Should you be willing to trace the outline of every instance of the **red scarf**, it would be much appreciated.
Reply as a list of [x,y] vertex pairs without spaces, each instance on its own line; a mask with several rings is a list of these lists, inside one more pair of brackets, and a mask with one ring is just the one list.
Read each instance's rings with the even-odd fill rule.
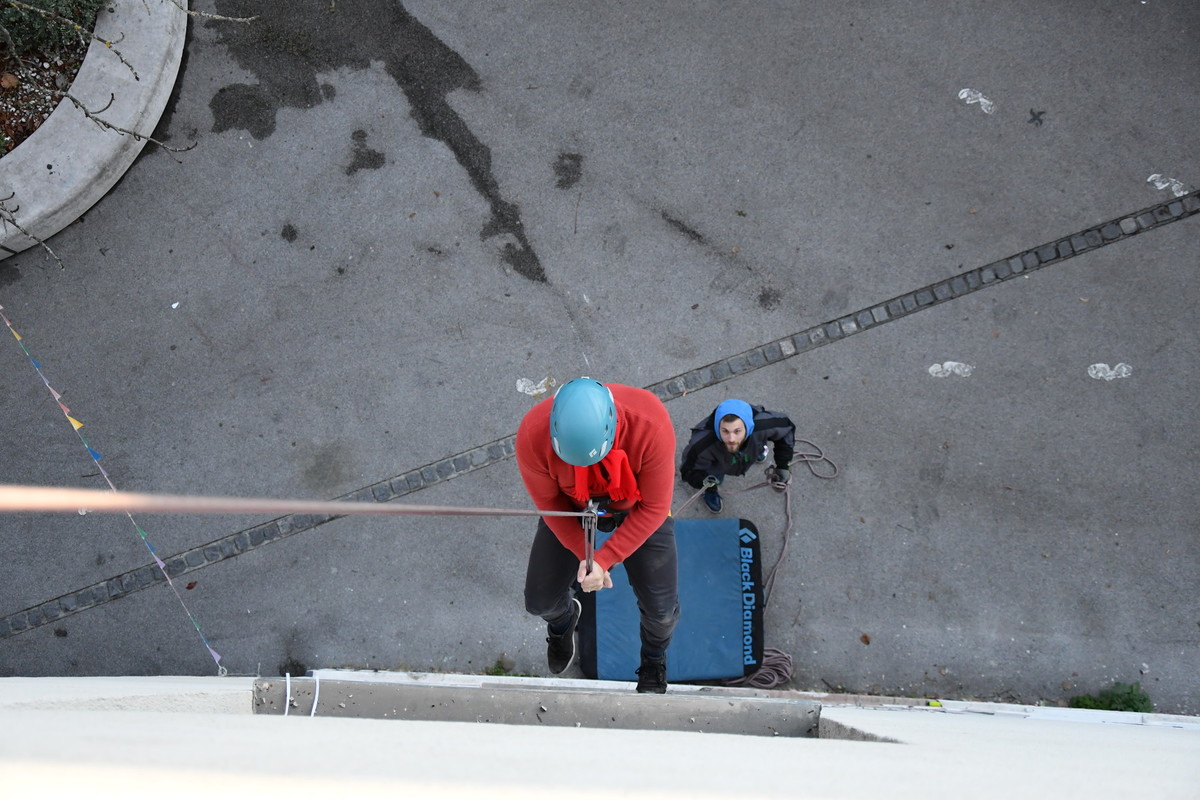
[[582,504],[586,504],[593,496],[605,495],[615,502],[628,499],[636,502],[642,500],[637,484],[636,477],[631,469],[627,455],[623,450],[613,449],[597,464],[574,467],[575,484],[572,496]]

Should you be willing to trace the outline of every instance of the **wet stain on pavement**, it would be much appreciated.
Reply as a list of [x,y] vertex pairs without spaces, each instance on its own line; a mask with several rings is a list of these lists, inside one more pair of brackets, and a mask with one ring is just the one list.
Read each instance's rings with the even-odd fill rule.
[[849,307],[849,293],[846,289],[840,288],[826,290],[820,301],[821,308],[828,313],[838,313]]
[[305,663],[288,654],[278,667],[278,674],[282,676],[289,675],[298,677],[306,675],[309,668]]
[[556,187],[560,189],[569,189],[578,183],[582,175],[582,168],[583,156],[578,153],[564,153],[559,154],[558,158],[554,165],[554,169],[557,180]]
[[286,241],[290,243],[295,241],[298,237],[298,230],[291,224],[289,223],[284,225],[281,231],[281,237]]
[[584,75],[578,75],[572,79],[567,88],[567,92],[570,96],[581,99],[587,99],[593,94],[595,87],[593,83]]
[[341,68],[366,69],[374,62],[381,62],[405,95],[413,118],[425,136],[442,142],[454,155],[481,196],[488,202],[492,216],[481,232],[481,238],[504,237],[502,257],[517,273],[532,281],[546,282],[546,274],[526,235],[518,206],[504,199],[492,169],[490,148],[480,141],[447,99],[454,90],[482,91],[482,81],[469,63],[398,3],[380,3],[375,0],[297,0],[293,2],[261,2],[257,0],[217,0],[216,13],[228,16],[258,16],[252,23],[210,22],[238,64],[258,77],[259,84],[235,84],[221,88],[210,101],[215,132],[241,128],[260,140],[275,132],[277,110],[284,107],[310,109],[328,98],[317,76]]
[[702,234],[682,221],[673,217],[665,211],[661,211],[661,215],[662,219],[678,232],[695,242],[701,244],[706,244],[706,240]]
[[0,266],[0,288],[4,288],[17,282],[21,276],[20,271],[17,267],[9,265]]
[[768,286],[762,288],[758,295],[757,300],[758,306],[764,310],[772,310],[779,306],[782,300],[782,296],[781,292],[773,287]]
[[921,467],[918,474],[921,483],[926,486],[936,488],[942,486],[945,482],[947,470],[947,466],[944,456],[942,460],[928,463]]
[[346,483],[353,480],[354,450],[349,446],[342,443],[321,444],[305,444],[296,455],[301,485],[307,490],[316,494],[325,495],[336,492]]
[[624,256],[628,242],[628,238],[624,233],[619,223],[612,223],[605,227],[603,232],[602,247],[602,251],[607,253],[611,252],[615,256],[620,257]]
[[[221,87],[210,102],[210,108],[214,115],[213,132],[220,132],[231,129],[247,130],[255,139],[262,139],[274,132],[277,106],[273,105],[259,87],[242,84]],[[307,103],[304,108],[311,107],[315,103]]]
[[364,130],[355,130],[352,135],[354,150],[352,161],[345,169],[345,173],[348,177],[361,169],[379,169],[385,165],[385,154],[366,146],[367,134]]

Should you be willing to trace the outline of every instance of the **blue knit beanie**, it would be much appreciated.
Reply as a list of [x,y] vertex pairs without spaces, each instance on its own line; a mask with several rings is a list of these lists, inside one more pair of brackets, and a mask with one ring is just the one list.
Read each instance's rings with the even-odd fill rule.
[[750,405],[744,401],[736,399],[728,399],[718,405],[714,413],[713,424],[716,435],[720,438],[720,421],[725,415],[733,414],[737,416],[744,422],[746,429],[746,438],[750,436],[754,429],[753,412]]

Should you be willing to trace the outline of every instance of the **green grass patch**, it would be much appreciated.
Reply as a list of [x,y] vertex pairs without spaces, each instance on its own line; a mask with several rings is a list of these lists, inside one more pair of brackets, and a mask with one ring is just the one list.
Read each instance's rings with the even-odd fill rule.
[[1081,695],[1072,697],[1069,702],[1070,707],[1077,708],[1148,713],[1154,712],[1154,707],[1147,693],[1143,690],[1138,682],[1128,685],[1116,681],[1111,688],[1103,690],[1094,695]]
[[90,38],[98,12],[104,4],[104,0],[21,0],[21,6],[6,6],[0,10],[0,55],[21,57],[34,51],[55,51],[66,45]]

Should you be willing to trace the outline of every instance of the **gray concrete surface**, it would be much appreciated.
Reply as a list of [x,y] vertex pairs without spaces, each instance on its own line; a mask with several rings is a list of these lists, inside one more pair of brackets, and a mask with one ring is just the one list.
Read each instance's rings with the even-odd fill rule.
[[[65,271],[32,250],[0,264],[0,304],[120,489],[329,499],[420,472],[509,437],[532,402],[516,381],[592,376],[648,387],[808,330],[918,291],[1111,221],[1131,220],[1135,233],[810,349],[701,384],[667,403],[679,436],[724,397],[737,396],[787,411],[842,469],[834,482],[796,474],[796,533],[767,612],[767,643],[793,653],[797,688],[1039,702],[1140,680],[1160,711],[1198,712],[1197,488],[1195,265],[1200,258],[1199,222],[1158,174],[1194,190],[1199,174],[1196,6],[1190,2],[942,3],[660,3],[592,8],[533,2],[457,6],[339,1],[264,5],[254,27],[193,23],[175,99],[159,133],[200,144],[181,161],[148,150],[103,202],[52,240]],[[522,610],[521,585],[531,526],[510,521],[344,518],[313,527],[287,519],[264,544],[261,518],[137,518],[163,559],[245,532],[247,545],[189,569],[174,586],[226,667],[243,676],[326,667],[480,671],[504,656],[518,673],[542,674],[544,633]],[[169,586],[110,588],[109,580],[152,563],[128,518],[71,515],[4,518],[0,672],[15,675],[211,674],[216,666]],[[8,393],[0,456],[2,482],[101,487],[97,470],[18,344],[0,349]],[[400,498],[427,504],[525,506],[520,479],[501,453]],[[772,555],[784,522],[778,496],[739,495],[727,511],[756,521]],[[1133,374],[1110,381],[1088,377],[1090,365],[1126,363]],[[954,361],[973,366],[970,376],[932,377],[928,368]],[[1136,214],[1159,207],[1164,223],[1138,231]],[[992,114],[958,97],[966,87],[994,102]],[[196,6],[241,14],[245,3]],[[84,587],[99,587],[96,603],[79,604]]]

